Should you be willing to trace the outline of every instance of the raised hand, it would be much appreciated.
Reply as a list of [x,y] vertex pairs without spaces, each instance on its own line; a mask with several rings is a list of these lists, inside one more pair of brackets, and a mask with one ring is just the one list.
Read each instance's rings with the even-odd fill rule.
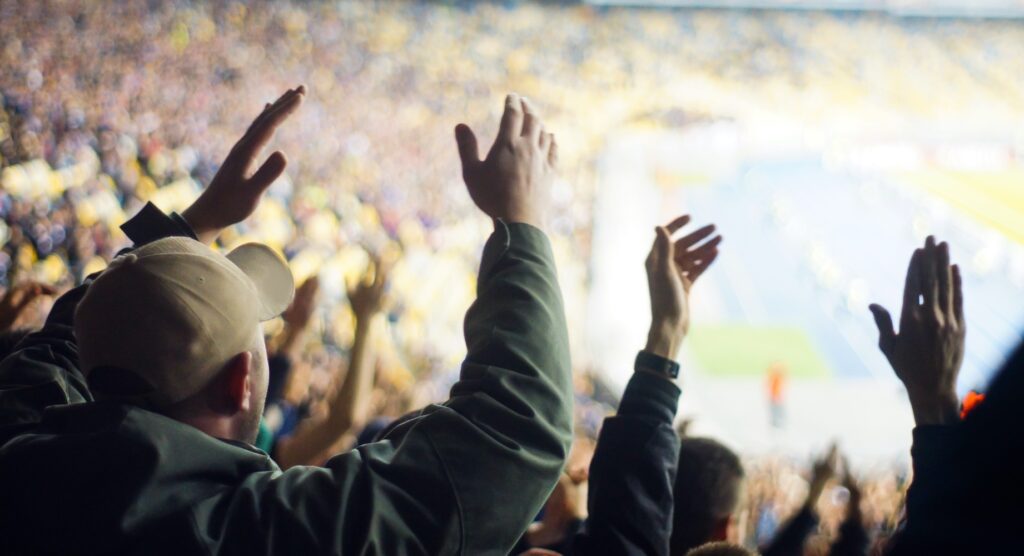
[[50,296],[56,294],[56,289],[50,286],[35,282],[26,282],[10,287],[0,299],[0,333],[11,329],[28,307],[37,299],[44,296]]
[[319,280],[317,276],[312,276],[304,281],[300,287],[296,290],[295,297],[292,303],[282,315],[282,318],[288,326],[297,329],[303,329],[307,328],[310,322],[316,306],[316,301],[319,288]]
[[958,403],[955,391],[956,381],[964,355],[965,333],[961,274],[957,265],[950,265],[949,246],[944,242],[936,245],[934,237],[929,236],[923,249],[917,249],[912,256],[907,273],[899,331],[895,332],[891,316],[886,309],[876,304],[869,306],[879,330],[879,347],[907,390],[918,425],[955,422],[958,414]]
[[690,216],[685,215],[677,218],[664,227],[656,228],[656,238],[646,262],[652,313],[652,320],[646,350],[669,359],[675,359],[679,347],[688,331],[689,323],[689,311],[688,294],[697,278],[714,262],[718,254],[718,246],[723,238],[719,235],[712,236],[715,231],[714,225],[707,225],[673,242],[672,236],[690,221]]
[[544,126],[532,105],[524,98],[511,93],[506,99],[505,109],[496,140],[484,160],[480,160],[477,138],[467,125],[459,123],[455,131],[463,172],[463,177],[473,201],[485,213],[492,218],[541,226],[546,202],[545,196],[556,168],[558,149],[554,135],[545,131]]
[[283,172],[288,161],[282,152],[276,151],[254,172],[255,166],[262,151],[283,121],[301,105],[305,96],[305,86],[300,86],[288,91],[272,104],[267,104],[262,113],[257,117],[243,136],[234,146],[210,184],[199,197],[182,215],[202,242],[208,244],[213,242],[222,230],[244,220],[254,212],[264,192]]
[[[383,299],[383,295],[391,265],[375,258],[363,278],[348,293],[349,302],[358,320],[364,322],[381,310]],[[371,270],[373,275],[370,280]]]
[[839,465],[839,457],[838,446],[833,443],[825,454],[815,461],[812,467],[812,471],[808,499],[808,504],[812,506],[817,503],[818,499],[823,492],[825,487],[837,474]]

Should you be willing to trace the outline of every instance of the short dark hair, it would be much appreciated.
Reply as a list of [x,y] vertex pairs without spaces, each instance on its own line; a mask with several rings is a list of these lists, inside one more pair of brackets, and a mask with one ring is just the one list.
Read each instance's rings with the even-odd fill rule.
[[735,511],[738,504],[744,472],[740,459],[732,450],[711,438],[683,438],[680,443],[678,467],[674,491],[674,505],[673,528],[670,553],[675,556],[682,556],[692,549],[711,541],[715,526],[723,519],[728,519]]

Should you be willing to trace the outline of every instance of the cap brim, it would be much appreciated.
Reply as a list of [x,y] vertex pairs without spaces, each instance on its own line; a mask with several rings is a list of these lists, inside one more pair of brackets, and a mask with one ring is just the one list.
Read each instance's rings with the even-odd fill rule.
[[260,303],[259,317],[261,321],[269,320],[283,313],[292,302],[295,291],[293,276],[285,261],[269,247],[256,243],[249,243],[236,248],[227,255],[228,259],[242,270],[252,281],[256,288]]

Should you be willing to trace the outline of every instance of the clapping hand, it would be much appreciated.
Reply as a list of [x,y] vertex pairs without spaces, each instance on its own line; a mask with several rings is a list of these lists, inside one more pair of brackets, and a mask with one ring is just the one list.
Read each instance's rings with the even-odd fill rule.
[[688,295],[695,281],[717,258],[719,245],[723,238],[719,235],[712,237],[715,231],[714,225],[707,225],[675,241],[671,237],[690,221],[690,216],[684,215],[677,218],[664,227],[657,227],[656,232],[657,236],[647,259],[646,264],[651,302],[652,320],[646,351],[670,359],[675,359],[677,351],[688,331],[690,315]]
[[305,86],[300,86],[288,91],[272,104],[267,104],[262,113],[257,117],[243,136],[234,146],[211,182],[196,201],[182,214],[201,242],[209,244],[216,240],[222,230],[246,219],[254,212],[264,192],[283,172],[287,164],[286,156],[279,151],[274,152],[259,168],[255,169],[259,156],[282,122],[301,105],[305,96]]
[[455,131],[465,182],[474,203],[490,217],[512,223],[525,223],[540,227],[543,222],[544,196],[555,173],[558,155],[558,147],[553,134],[546,131],[534,107],[524,98],[511,93],[506,99],[505,108],[496,140],[484,160],[480,160],[477,138],[467,125],[459,123]]
[[876,304],[870,306],[879,331],[879,346],[908,392],[917,425],[955,422],[958,414],[958,403],[955,391],[956,380],[964,357],[965,329],[961,275],[957,265],[950,265],[949,246],[944,242],[936,245],[934,237],[929,236],[923,249],[915,250],[908,268],[898,335],[894,330],[892,318],[886,309]]

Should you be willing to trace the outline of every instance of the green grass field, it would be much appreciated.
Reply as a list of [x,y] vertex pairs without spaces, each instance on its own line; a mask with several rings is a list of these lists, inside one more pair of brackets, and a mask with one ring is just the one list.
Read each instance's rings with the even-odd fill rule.
[[712,326],[695,327],[687,340],[689,352],[706,373],[719,377],[753,377],[763,375],[771,364],[778,362],[784,364],[788,376],[794,378],[824,378],[832,376],[832,371],[816,349],[805,331],[797,327],[763,327],[744,325],[718,325]]

